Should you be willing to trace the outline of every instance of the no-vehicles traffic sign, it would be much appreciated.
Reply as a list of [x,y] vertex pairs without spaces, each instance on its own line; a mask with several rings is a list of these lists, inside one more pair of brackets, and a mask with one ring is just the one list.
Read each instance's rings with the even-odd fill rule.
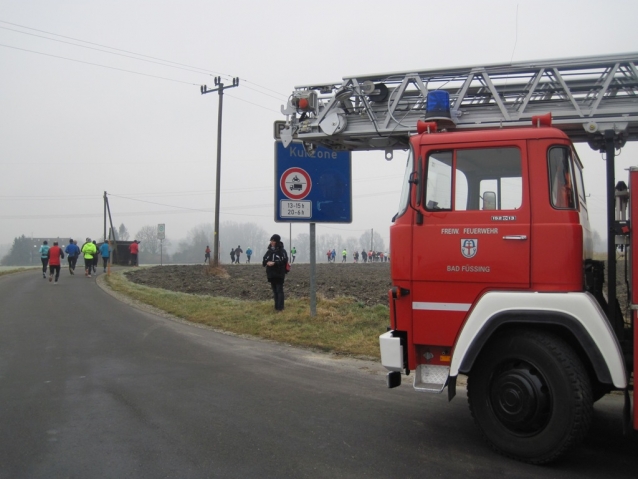
[[286,149],[280,141],[275,141],[275,222],[338,223],[352,223],[352,189],[351,156],[350,152],[339,152],[320,147],[310,154],[306,152],[301,142],[292,142]]

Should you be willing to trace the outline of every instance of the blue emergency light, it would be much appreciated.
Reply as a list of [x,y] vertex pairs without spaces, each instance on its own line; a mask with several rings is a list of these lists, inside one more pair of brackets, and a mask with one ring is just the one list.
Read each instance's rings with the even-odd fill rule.
[[442,90],[434,90],[428,92],[425,119],[426,121],[430,120],[449,119],[451,118],[450,109],[450,101],[449,92]]

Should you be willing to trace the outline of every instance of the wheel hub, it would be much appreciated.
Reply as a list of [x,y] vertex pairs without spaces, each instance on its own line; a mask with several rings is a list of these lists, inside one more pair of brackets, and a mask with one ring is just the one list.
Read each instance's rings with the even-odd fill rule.
[[500,422],[510,431],[523,435],[532,435],[541,431],[546,425],[550,416],[551,400],[548,390],[543,379],[534,368],[529,365],[516,364],[516,366],[510,365],[493,377],[490,389],[490,397],[492,409]]

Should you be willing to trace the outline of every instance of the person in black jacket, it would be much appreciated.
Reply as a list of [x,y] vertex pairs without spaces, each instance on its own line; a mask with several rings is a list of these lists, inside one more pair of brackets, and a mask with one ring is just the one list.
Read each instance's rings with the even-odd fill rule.
[[267,280],[271,283],[271,287],[273,292],[275,310],[280,311],[284,310],[284,282],[287,271],[286,266],[288,262],[288,256],[283,244],[279,235],[275,234],[270,238],[270,244],[267,251],[263,257],[262,264],[266,268]]

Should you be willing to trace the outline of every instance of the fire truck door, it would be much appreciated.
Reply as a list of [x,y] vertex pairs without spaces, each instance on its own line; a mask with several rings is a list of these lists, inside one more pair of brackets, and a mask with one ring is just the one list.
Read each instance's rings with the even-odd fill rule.
[[494,289],[526,289],[530,287],[530,210],[525,179],[526,163],[523,145],[516,147],[463,149],[438,151],[424,155],[426,178],[422,192],[422,206],[423,222],[413,226],[413,281],[412,288],[414,340],[417,344],[451,346],[471,306],[482,293]]

